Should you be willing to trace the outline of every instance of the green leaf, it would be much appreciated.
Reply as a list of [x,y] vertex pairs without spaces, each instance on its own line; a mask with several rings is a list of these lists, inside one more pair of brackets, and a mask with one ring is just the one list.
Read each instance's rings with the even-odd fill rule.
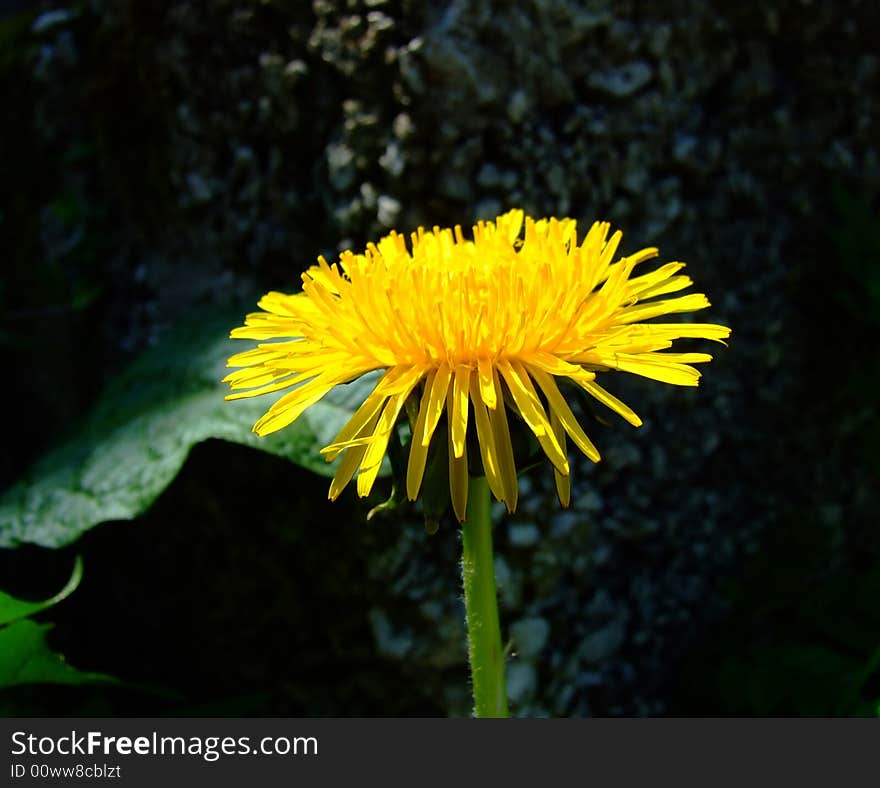
[[[27,602],[0,592],[0,689],[25,684],[104,684],[123,685],[118,679],[101,673],[83,672],[68,664],[62,655],[52,651],[47,642],[46,635],[53,625],[37,623],[26,617],[52,606],[63,600],[77,588],[81,580],[83,570],[81,557],[77,556],[72,574],[64,588],[50,599],[40,602]],[[146,691],[156,692],[150,687],[141,687]]]
[[54,549],[73,542],[89,529],[105,521],[131,519],[145,511],[178,473],[193,445],[212,438],[248,445],[281,456],[322,475],[332,476],[337,463],[328,464],[318,450],[331,440],[376,384],[378,371],[336,388],[288,427],[261,439],[250,428],[280,394],[229,402],[223,401],[228,389],[219,381],[227,374],[226,358],[257,343],[227,339],[230,329],[242,323],[243,313],[203,318],[180,326],[112,382],[82,426],[34,465],[23,479],[0,498],[0,548],[27,542]]
[[99,673],[83,672],[68,664],[61,655],[52,651],[46,641],[46,633],[51,628],[51,624],[39,624],[27,618],[0,629],[0,689],[23,684],[46,683],[76,685],[97,683],[106,684],[119,684],[118,679]]
[[39,602],[30,602],[17,599],[0,591],[0,626],[34,614],[54,605],[66,598],[78,587],[82,577],[82,559],[77,556],[72,574],[64,588],[58,593],[49,599]]

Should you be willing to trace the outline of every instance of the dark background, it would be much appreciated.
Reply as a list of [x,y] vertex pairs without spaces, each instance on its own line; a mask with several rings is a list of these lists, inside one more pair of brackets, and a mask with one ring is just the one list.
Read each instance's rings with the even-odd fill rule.
[[[514,4],[473,0],[433,5],[405,0],[93,2],[0,4],[0,80],[6,118],[0,129],[0,327],[7,404],[0,481],[7,486],[90,409],[107,381],[196,309],[221,310],[272,289],[294,290],[315,257],[420,225],[464,224],[519,205],[531,214],[607,220],[624,231],[623,252],[657,244],[663,260],[682,259],[714,307],[698,317],[732,326],[731,347],[719,349],[696,392],[609,376],[607,386],[641,414],[646,426],[592,424],[604,462],[576,461],[572,509],[559,512],[546,468],[526,474],[518,513],[496,530],[502,625],[517,643],[508,678],[513,709],[521,715],[845,715],[871,713],[880,698],[880,539],[878,533],[877,329],[880,318],[880,26],[873,2],[702,3],[539,0]],[[348,493],[331,506],[322,481],[280,459],[213,440],[195,448],[179,477],[142,518],[100,526],[63,552],[26,547],[0,552],[0,589],[45,597],[63,585],[75,552],[87,560],[83,586],[43,618],[56,622],[51,643],[79,667],[113,673],[140,689],[26,687],[0,693],[6,714],[457,715],[469,710],[455,525],[428,537],[415,513],[403,511],[364,524],[368,505]]]

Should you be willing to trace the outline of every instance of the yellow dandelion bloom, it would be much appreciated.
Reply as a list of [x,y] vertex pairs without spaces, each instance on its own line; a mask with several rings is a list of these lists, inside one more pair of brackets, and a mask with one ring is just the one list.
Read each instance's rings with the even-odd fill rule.
[[693,284],[679,261],[666,264],[649,273],[633,276],[635,266],[658,255],[654,247],[615,260],[622,233],[596,221],[580,244],[574,219],[533,219],[514,209],[491,222],[478,222],[469,240],[460,228],[419,230],[409,240],[394,231],[358,255],[346,250],[332,266],[323,257],[302,275],[302,293],[269,292],[231,337],[262,341],[257,347],[229,358],[228,366],[239,368],[224,379],[234,391],[227,400],[289,389],[253,427],[262,436],[285,427],[335,387],[374,370],[385,370],[374,389],[329,446],[323,449],[329,462],[343,455],[328,495],[334,500],[357,472],[358,495],[369,495],[406,399],[417,399],[406,473],[407,496],[414,501],[419,494],[431,441],[445,411],[451,499],[458,519],[464,520],[468,488],[467,433],[474,430],[485,475],[493,495],[512,511],[516,508],[518,485],[507,412],[527,425],[553,466],[560,500],[566,506],[571,495],[567,439],[594,462],[601,457],[557,387],[557,378],[566,378],[637,427],[640,417],[596,382],[596,373],[614,369],[677,385],[696,386],[701,373],[691,365],[712,360],[708,353],[664,353],[677,338],[727,339],[731,330],[715,323],[646,322],[665,315],[694,312],[710,305],[704,294],[670,296]]

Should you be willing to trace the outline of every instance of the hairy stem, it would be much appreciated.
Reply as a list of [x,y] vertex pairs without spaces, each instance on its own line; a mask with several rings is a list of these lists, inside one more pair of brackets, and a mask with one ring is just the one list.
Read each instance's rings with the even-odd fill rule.
[[504,656],[501,642],[494,565],[490,511],[490,492],[484,477],[470,479],[467,507],[467,519],[462,528],[462,543],[463,547],[462,570],[467,620],[469,656],[474,700],[474,715],[479,718],[509,717],[506,690]]

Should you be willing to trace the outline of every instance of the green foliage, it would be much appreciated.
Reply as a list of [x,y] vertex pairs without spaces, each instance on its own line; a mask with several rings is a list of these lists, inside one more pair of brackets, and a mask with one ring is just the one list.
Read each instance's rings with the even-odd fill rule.
[[52,624],[37,623],[28,617],[56,604],[65,598],[76,589],[82,576],[82,563],[78,557],[70,580],[62,590],[50,599],[40,602],[28,602],[0,592],[0,689],[19,685],[43,683],[75,685],[98,683],[117,683],[116,679],[100,673],[83,672],[68,664],[61,655],[52,651],[47,642],[47,634]]
[[51,650],[46,639],[52,624],[41,624],[27,618],[0,629],[0,689],[17,685],[43,683],[77,685],[99,683],[116,683],[115,679],[104,674],[80,671],[67,663],[61,655]]
[[880,697],[870,700],[863,697],[868,679],[878,665],[880,645],[870,659],[865,660],[848,655],[837,648],[804,642],[793,642],[756,648],[745,655],[734,656],[724,662],[719,673],[724,705],[733,713],[757,716],[795,715],[800,716],[873,716],[880,702]]
[[875,413],[880,374],[874,343],[880,317],[880,219],[869,195],[861,198],[836,185],[831,194],[836,215],[830,225],[827,248],[805,262],[812,274],[798,296],[806,308],[808,337],[805,341],[813,358],[834,357],[834,369],[819,398],[809,402],[801,417],[805,430],[818,436],[812,440],[825,451],[825,467],[835,475],[828,485],[827,514],[813,496],[803,496],[808,503],[796,503],[801,496],[792,495],[789,512],[778,521],[740,579],[728,585],[731,612],[685,672],[690,687],[681,688],[685,713],[723,713],[737,715],[880,716],[880,566],[876,546],[874,516],[863,525],[859,500],[871,501],[873,482],[868,467],[880,468],[880,428]]
[[0,626],[31,616],[60,602],[72,593],[78,586],[82,577],[82,560],[78,557],[75,564],[73,572],[68,582],[60,592],[49,599],[39,602],[33,602],[20,600],[0,591]]
[[4,74],[15,62],[21,58],[26,50],[27,42],[27,35],[33,20],[34,12],[29,10],[22,12],[0,15],[0,75]]
[[285,458],[322,475],[332,475],[336,466],[325,462],[318,449],[329,443],[374,385],[377,372],[334,390],[289,427],[261,440],[251,431],[252,425],[274,400],[270,396],[225,403],[226,388],[221,384],[227,357],[246,348],[244,344],[224,338],[243,316],[238,314],[201,319],[183,324],[113,381],[82,425],[32,467],[25,477],[0,499],[0,548],[29,542],[53,549],[69,544],[98,523],[133,518],[145,511],[179,472],[192,446],[211,437],[252,446]]
[[832,335],[831,342],[834,353],[843,342],[852,360],[844,370],[846,374],[839,389],[837,406],[840,413],[838,431],[843,441],[860,449],[862,456],[876,471],[880,471],[880,422],[876,419],[875,406],[880,388],[880,356],[875,352],[876,333],[880,325],[880,213],[871,207],[872,199],[858,197],[836,184],[832,191],[832,198],[837,215],[830,236],[836,251],[838,269],[831,292],[841,312],[834,317],[843,335]]
[[[823,526],[802,522],[782,523],[768,538],[760,554],[752,561],[743,580],[730,584],[727,592],[734,609],[722,628],[711,640],[711,645],[685,672],[691,685],[683,690],[694,702],[707,703],[712,712],[746,716],[875,716],[880,699],[880,564],[858,575],[846,571],[828,575],[823,563],[834,535]],[[687,707],[687,713],[701,713],[704,709]]]
[[836,281],[835,298],[848,311],[848,318],[876,327],[880,321],[880,216],[872,210],[868,201],[858,198],[837,184],[832,191],[832,198],[838,217],[831,235],[845,279]]

